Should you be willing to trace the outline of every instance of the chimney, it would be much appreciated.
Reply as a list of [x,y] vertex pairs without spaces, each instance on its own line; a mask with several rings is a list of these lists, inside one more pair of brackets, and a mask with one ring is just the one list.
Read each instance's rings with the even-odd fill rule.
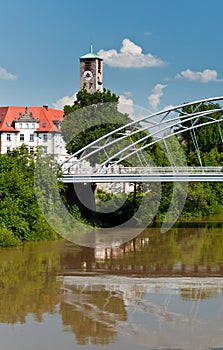
[[44,107],[48,112],[48,105],[43,105],[43,109]]

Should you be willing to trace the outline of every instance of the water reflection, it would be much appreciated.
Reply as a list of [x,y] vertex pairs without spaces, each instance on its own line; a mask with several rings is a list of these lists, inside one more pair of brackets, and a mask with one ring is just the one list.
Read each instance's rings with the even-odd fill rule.
[[85,283],[78,284],[75,280],[68,284],[63,279],[63,289],[64,293],[62,299],[61,311],[63,323],[64,326],[69,327],[68,329],[75,333],[77,343],[83,345],[89,344],[89,342],[92,344],[102,345],[109,344],[117,333],[119,323],[127,320],[127,314],[123,299],[117,292],[106,290],[102,284],[93,287],[90,280],[87,284]]
[[[77,337],[78,344],[104,344],[116,334],[124,338],[128,338],[128,346],[135,348],[139,346],[146,346],[150,349],[159,349],[168,345],[172,348],[187,349],[201,349],[201,345],[222,346],[223,342],[222,330],[223,312],[223,301],[222,297],[223,287],[223,279],[210,278],[208,281],[202,278],[193,279],[177,278],[148,278],[142,279],[117,276],[102,276],[90,277],[71,276],[59,278],[63,283],[65,293],[62,303],[72,307],[73,314],[68,306],[68,323],[73,325],[72,329]],[[111,311],[106,308],[111,299],[122,307],[114,309],[111,304]],[[99,294],[103,297],[101,302],[96,301]],[[202,303],[205,298],[209,300],[202,304]],[[63,320],[67,323],[64,313]]]
[[59,292],[60,284],[57,280],[56,277],[60,269],[60,248],[61,244],[57,242],[49,243],[28,244],[21,248],[11,249],[4,249],[0,250],[0,322],[5,322],[13,324],[20,322],[25,323],[28,314],[33,314],[36,321],[42,321],[44,312],[52,314],[55,310],[56,305],[60,303],[60,294]]
[[203,227],[172,228],[167,234],[160,234],[159,229],[149,229],[139,236],[119,247],[113,248],[103,248],[99,246],[94,249],[79,247],[77,253],[77,247],[71,244],[67,244],[66,248],[61,254],[61,266],[63,274],[75,274],[79,271],[87,272],[119,274],[126,275],[156,276],[206,276],[216,276],[220,277],[223,276],[223,228],[212,228],[207,226]]
[[[1,249],[0,254],[0,323],[4,328],[4,332],[0,330],[1,344],[5,350],[14,347],[25,350],[29,348],[20,332],[31,332],[33,342],[40,345],[35,349],[46,348],[44,341],[49,343],[47,349],[60,350],[61,346],[58,339],[48,336],[55,333],[55,321],[60,329],[60,341],[64,340],[64,349],[82,348],[83,346],[98,349],[99,345],[107,349],[186,349],[190,350],[223,348],[222,324],[223,318],[223,232],[219,225],[213,227],[209,224],[183,228],[174,228],[165,234],[160,234],[158,229],[151,229],[118,248],[89,248],[79,247],[64,241],[27,244],[15,249]],[[40,336],[38,324],[44,325],[41,331],[44,335]],[[11,326],[18,330],[12,334]],[[67,334],[73,335],[68,341]],[[33,324],[30,320],[31,315],[34,319]]]

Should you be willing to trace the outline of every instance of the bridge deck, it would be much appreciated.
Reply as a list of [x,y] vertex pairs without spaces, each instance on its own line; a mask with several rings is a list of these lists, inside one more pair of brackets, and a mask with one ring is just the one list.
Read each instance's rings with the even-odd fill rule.
[[198,174],[181,174],[167,173],[163,174],[159,173],[157,174],[101,174],[93,175],[89,174],[83,175],[85,174],[79,175],[65,175],[60,180],[65,183],[112,183],[110,182],[118,183],[127,182],[125,183],[136,182],[223,182],[223,174],[219,173],[205,174],[206,173]]

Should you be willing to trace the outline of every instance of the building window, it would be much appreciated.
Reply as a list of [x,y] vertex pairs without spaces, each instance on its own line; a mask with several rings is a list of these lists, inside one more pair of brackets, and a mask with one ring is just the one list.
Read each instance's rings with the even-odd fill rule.
[[58,128],[60,128],[59,121],[60,120],[53,120],[54,125]]
[[34,140],[34,134],[30,134],[30,141],[33,142]]
[[99,60],[98,63],[98,73],[101,73],[102,69],[101,71],[101,60]]
[[91,60],[87,60],[86,62],[85,60],[85,72],[87,70],[91,70]]
[[35,129],[35,123],[32,123],[32,128]]
[[20,134],[20,141],[24,141],[24,134]]
[[7,149],[7,153],[10,153],[10,147],[8,145]]
[[19,129],[22,129],[22,123],[19,123]]
[[11,134],[7,134],[7,141],[11,141]]
[[43,134],[43,141],[46,142],[47,140],[47,134]]
[[47,146],[44,146],[43,149],[45,154],[47,154]]
[[30,153],[34,153],[34,147],[30,147]]
[[29,123],[26,123],[26,128],[29,128]]

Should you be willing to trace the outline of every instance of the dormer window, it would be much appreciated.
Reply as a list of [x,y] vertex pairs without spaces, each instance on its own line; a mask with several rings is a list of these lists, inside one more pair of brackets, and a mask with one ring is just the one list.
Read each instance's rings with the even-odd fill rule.
[[59,128],[59,120],[53,120],[54,125],[58,128]]
[[10,122],[6,122],[6,124],[9,128],[11,125],[11,123]]
[[44,123],[42,125],[44,129],[46,126],[46,122],[42,122]]

